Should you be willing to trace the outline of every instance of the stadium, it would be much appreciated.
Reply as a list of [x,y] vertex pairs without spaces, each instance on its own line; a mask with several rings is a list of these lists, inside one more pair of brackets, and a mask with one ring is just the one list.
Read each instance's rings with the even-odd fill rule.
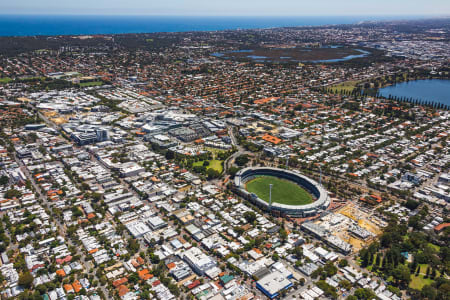
[[327,191],[317,182],[297,172],[282,169],[267,167],[251,167],[240,170],[236,175],[234,181],[234,190],[240,195],[263,209],[289,216],[300,218],[313,216],[328,208],[330,201]]

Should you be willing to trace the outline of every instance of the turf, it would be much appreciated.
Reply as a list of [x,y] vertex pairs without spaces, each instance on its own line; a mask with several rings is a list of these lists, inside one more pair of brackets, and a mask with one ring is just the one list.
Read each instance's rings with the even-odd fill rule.
[[359,81],[348,81],[341,83],[330,87],[333,92],[338,93],[342,91],[343,92],[352,92],[358,82]]
[[439,245],[431,244],[433,243],[428,243],[428,247],[429,246],[435,250],[439,252],[440,250],[440,246]]
[[433,281],[433,280],[429,278],[423,278],[425,277],[421,275],[417,276],[413,275],[411,277],[411,282],[409,283],[409,287],[418,290],[422,290],[423,286],[428,285],[429,285],[434,282]]
[[[224,172],[223,171],[222,161],[220,160],[209,160],[209,164],[206,168],[206,169],[210,169],[211,168],[219,172],[220,173]],[[193,162],[193,166],[201,166],[203,165],[203,161]]]
[[294,182],[282,179],[272,176],[260,176],[246,183],[246,188],[250,193],[254,193],[261,199],[269,203],[269,184],[273,184],[272,191],[272,202],[276,202],[281,204],[294,205],[303,205],[308,204],[313,202],[311,195],[305,190],[295,183]]
[[[420,270],[420,274],[416,277],[415,273],[411,274],[411,281],[409,285],[409,287],[413,288],[414,289],[421,290],[424,286],[428,284],[428,285],[434,282],[434,280],[430,278],[425,278],[427,267],[428,269],[428,264],[420,264],[421,269]],[[440,277],[440,272],[437,270],[435,279],[436,278]]]
[[81,86],[79,87],[84,87],[99,86],[103,84],[103,82],[101,81],[92,81],[88,82],[84,82],[79,84]]
[[1,77],[0,79],[0,83],[8,83],[12,81],[12,79],[8,77]]

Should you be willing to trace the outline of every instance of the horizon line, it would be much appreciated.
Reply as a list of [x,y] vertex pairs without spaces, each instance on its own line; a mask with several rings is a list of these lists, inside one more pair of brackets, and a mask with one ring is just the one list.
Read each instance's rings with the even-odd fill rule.
[[7,13],[0,13],[0,16],[141,16],[164,17],[429,17],[446,18],[450,18],[450,15],[444,15],[432,13],[428,14],[358,14],[309,14],[299,15],[277,14],[265,14],[251,15],[247,14],[243,15],[235,14],[169,14],[149,14],[131,13],[127,14],[111,13],[18,13],[10,12],[12,13],[5,12]]

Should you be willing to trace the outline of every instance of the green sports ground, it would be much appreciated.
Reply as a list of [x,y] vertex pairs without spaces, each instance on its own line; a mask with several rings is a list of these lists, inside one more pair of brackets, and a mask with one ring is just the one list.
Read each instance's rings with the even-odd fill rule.
[[259,176],[251,180],[246,183],[246,189],[248,192],[256,194],[259,198],[269,203],[269,185],[273,183],[272,192],[272,203],[276,202],[281,204],[294,205],[303,205],[308,204],[313,202],[312,196],[304,189],[295,183],[291,181],[283,179],[273,176]]

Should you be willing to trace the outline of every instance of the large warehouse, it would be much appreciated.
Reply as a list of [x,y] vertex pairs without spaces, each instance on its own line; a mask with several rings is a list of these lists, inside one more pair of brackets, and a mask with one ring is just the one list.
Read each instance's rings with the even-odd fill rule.
[[[313,216],[322,211],[327,209],[330,204],[330,200],[327,192],[319,183],[297,172],[282,169],[267,167],[250,167],[239,171],[236,175],[234,181],[234,187],[236,192],[256,205],[267,210],[276,211],[289,216],[296,217],[306,217]],[[294,183],[311,195],[312,203],[302,204],[285,204],[293,202],[283,201],[279,201],[283,199],[272,198],[272,188],[267,184],[262,188],[268,191],[270,190],[270,200],[266,199],[261,199],[262,195],[249,191],[248,186],[252,181],[262,177],[275,178],[289,182],[290,184]]]

